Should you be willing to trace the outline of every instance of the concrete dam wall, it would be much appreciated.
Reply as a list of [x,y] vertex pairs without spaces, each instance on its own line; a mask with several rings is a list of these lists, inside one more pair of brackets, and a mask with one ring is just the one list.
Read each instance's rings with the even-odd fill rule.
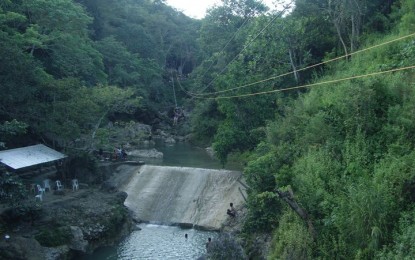
[[241,173],[235,171],[180,167],[172,167],[144,165],[131,178],[129,182],[122,189],[129,194],[124,204],[133,211],[139,219],[143,221],[164,223],[168,224],[181,223],[188,223],[214,229],[219,229],[221,225],[228,217],[226,211],[229,207],[229,203],[232,202],[236,205],[243,203],[243,198],[238,188],[244,189],[237,180],[241,178]]

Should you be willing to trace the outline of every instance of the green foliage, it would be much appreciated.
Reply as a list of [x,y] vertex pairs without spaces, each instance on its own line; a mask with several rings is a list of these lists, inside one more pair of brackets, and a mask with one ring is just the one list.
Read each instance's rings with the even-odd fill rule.
[[69,227],[53,227],[55,228],[50,228],[44,229],[39,231],[39,233],[35,235],[35,239],[43,246],[48,247],[55,247],[67,244],[70,240],[72,237],[71,231]]
[[401,22],[399,26],[400,31],[405,34],[409,33],[413,33],[413,29],[415,25],[415,4],[413,1],[409,0],[401,0],[400,2],[401,4],[400,9],[396,12],[398,12],[402,15],[401,18]]
[[[243,95],[295,86],[302,83],[327,81],[413,65],[415,54],[413,41],[405,40],[353,55],[345,61],[339,61],[305,71],[300,70],[307,66],[356,49],[376,45],[412,32],[415,20],[414,1],[295,0],[295,9],[283,18],[264,13],[265,9],[258,1],[224,1],[224,5],[212,8],[205,19],[197,22],[180,14],[160,1],[96,0],[23,0],[19,1],[3,1],[0,5],[0,129],[2,136],[21,133],[26,129],[66,145],[81,135],[99,139],[100,145],[104,145],[109,133],[99,128],[110,116],[122,113],[132,115],[144,104],[148,110],[173,104],[170,78],[189,74],[201,63],[193,75],[179,79],[186,90],[223,91],[218,96]],[[376,257],[409,257],[412,253],[406,246],[412,242],[413,219],[401,212],[412,212],[414,201],[415,175],[414,171],[415,125],[413,118],[415,112],[414,73],[408,71],[323,85],[304,91],[294,91],[243,98],[211,100],[198,104],[192,121],[195,138],[203,142],[212,142],[220,161],[225,164],[230,153],[250,154],[245,176],[249,187],[247,232],[276,230],[272,258],[372,259]],[[276,188],[292,193],[292,197],[306,212],[318,235],[314,245],[303,222],[287,208],[282,215],[282,203],[275,192]],[[72,162],[71,174],[86,178],[93,183],[105,177],[94,174],[94,160],[85,156]],[[32,218],[36,211],[22,207],[22,213],[15,219]],[[4,185],[22,188],[18,181],[5,179]],[[48,244],[53,238],[53,233],[39,235]],[[282,77],[275,77],[289,71],[298,71]],[[116,213],[113,220],[119,221],[123,215]],[[180,92],[177,99],[182,102],[184,94]]]
[[[398,73],[355,80],[314,88],[295,99],[277,99],[276,119],[267,124],[267,145],[261,142],[244,172],[250,188],[248,201],[249,213],[248,224],[261,225],[253,222],[255,218],[274,227],[278,236],[274,241],[271,259],[305,259],[310,258],[333,259],[375,259],[380,256],[386,259],[397,259],[407,257],[412,253],[402,253],[394,246],[399,237],[405,237],[405,244],[410,244],[412,231],[404,232],[398,221],[400,213],[413,209],[415,180],[413,169],[415,144],[413,118],[414,111],[413,72]],[[348,61],[329,65],[329,70],[317,82],[325,81],[410,65],[413,59],[413,43],[407,40],[354,56]],[[261,202],[261,193],[272,191],[276,187],[291,192],[292,197],[306,212],[318,236],[314,243],[304,237],[310,236],[302,219],[295,220],[300,226],[288,226],[286,214],[271,216]],[[369,36],[371,46],[399,37],[394,35],[383,37]],[[406,222],[407,227],[412,226],[411,222]],[[379,1],[372,6],[381,6]],[[260,215],[269,217],[261,219]]]
[[97,169],[96,161],[94,156],[90,154],[76,152],[76,154],[72,154],[71,158],[67,165],[72,178],[76,178],[80,181],[86,183],[93,184],[102,183],[104,180],[104,176],[101,175]]
[[10,121],[6,121],[1,124],[0,125],[0,133],[1,137],[0,142],[0,150],[7,148],[5,147],[6,143],[10,137],[15,136],[26,134],[28,125],[26,123],[17,121],[18,120],[14,119]]
[[16,174],[5,172],[0,171],[0,203],[6,203],[15,208],[22,204],[27,197],[27,191],[25,186],[20,178]]
[[103,56],[104,58],[105,71],[108,76],[108,83],[113,85],[117,85],[121,87],[134,86],[138,87],[142,87],[140,83],[142,80],[141,74],[147,73],[144,67],[143,61],[139,59],[138,55],[135,55],[129,52],[127,48],[120,42],[116,40],[113,36],[105,38],[96,43],[97,48]]
[[313,240],[310,234],[301,219],[291,211],[285,210],[280,219],[278,228],[275,231],[273,235],[273,248],[269,256],[269,259],[312,259],[312,254]]
[[33,201],[26,200],[23,203],[17,204],[6,210],[5,211],[2,215],[3,220],[7,223],[9,223],[13,226],[14,223],[22,222],[31,223],[38,218],[41,214],[42,209],[40,204],[38,203],[33,203]]
[[[59,78],[66,77],[77,77],[89,85],[93,85],[99,82],[105,82],[105,76],[103,72],[102,58],[96,49],[93,48],[91,39],[88,36],[88,26],[92,20],[87,14],[81,5],[75,3],[69,0],[60,0],[52,2],[41,0],[35,0],[33,1],[23,1],[21,6],[16,6],[17,10],[21,10],[29,19],[27,25],[30,38],[33,43],[30,47],[30,54],[35,56],[41,61],[49,73],[55,75]],[[48,55],[41,53],[46,51]]]
[[246,133],[245,133],[239,129],[235,128],[233,124],[229,122],[226,122],[220,125],[215,136],[215,141],[212,145],[216,155],[222,164],[222,166],[226,164],[228,154],[232,151],[244,147],[247,140]]
[[217,107],[217,102],[209,100],[198,103],[193,111],[191,121],[192,119],[192,132],[193,134],[192,139],[196,141],[196,142],[200,142],[204,144],[209,144],[211,143],[218,128],[219,122],[222,118],[222,116]]
[[166,93],[172,89],[162,74],[166,71],[177,71],[179,75],[187,74],[192,71],[195,64],[195,53],[198,49],[194,36],[198,26],[197,22],[180,14],[163,3],[148,1],[133,2],[125,0],[121,1],[58,0],[53,2],[42,0],[7,1],[1,4],[0,15],[0,92],[5,94],[0,96],[0,124],[14,119],[20,122],[25,122],[31,130],[29,135],[37,135],[65,146],[81,136],[91,135],[92,139],[97,128],[113,113],[133,115],[139,104],[140,97],[149,98],[144,101],[147,106],[154,106],[153,102],[172,103],[172,96]]
[[3,136],[6,135],[15,135],[22,134],[26,133],[26,132],[28,125],[23,122],[20,122],[15,119],[11,120],[13,121],[6,121],[1,125],[0,126],[0,132]]
[[343,235],[344,240],[348,246],[347,251],[342,253],[351,256],[357,256],[355,252],[360,251],[369,258],[373,258],[374,254],[389,237],[390,231],[390,223],[394,218],[394,209],[392,199],[389,195],[384,193],[381,186],[375,184],[362,178],[358,184],[348,184],[348,190],[341,196],[336,197],[339,206],[334,209],[330,218],[333,223]]
[[341,165],[335,160],[334,160],[326,150],[311,150],[300,158],[296,160],[291,169],[293,177],[291,183],[295,189],[296,198],[305,206],[308,213],[320,217],[332,213],[333,207],[334,193],[339,192],[342,188],[340,177],[341,177],[342,171]]
[[249,210],[247,219],[244,226],[244,232],[249,234],[253,232],[267,232],[274,229],[278,226],[279,218],[282,210],[282,206],[281,202],[276,193],[267,191],[266,192],[256,193],[250,193],[248,199],[248,206]]
[[105,236],[109,237],[107,238],[112,238],[118,236],[120,231],[120,227],[121,227],[126,224],[126,220],[129,213],[128,209],[125,206],[121,205],[117,205],[115,206],[114,206],[109,214],[110,214],[110,218],[107,219],[102,225],[108,228],[106,231]]
[[413,246],[415,242],[415,213],[413,210],[408,212],[403,212],[399,220],[399,225],[396,232],[394,234],[393,244],[386,247],[376,255],[376,258],[384,260],[389,259],[403,259],[407,260],[412,259],[415,255],[414,247]]
[[273,191],[276,186],[275,176],[274,175],[277,169],[276,161],[274,160],[275,156],[273,153],[267,153],[267,154],[259,157],[253,161],[249,162],[249,163],[245,171],[245,177],[248,185],[253,189],[258,192]]
[[207,251],[206,258],[212,260],[219,260],[246,259],[246,257],[242,248],[235,239],[228,234],[224,233],[220,233],[218,237],[209,244]]
[[412,203],[415,201],[412,193],[414,188],[413,183],[415,180],[415,150],[407,154],[396,154],[393,149],[388,155],[375,166],[375,171],[374,180],[378,185],[382,185],[382,192],[390,196],[393,202],[394,203],[388,207],[396,207],[404,209],[410,208]]

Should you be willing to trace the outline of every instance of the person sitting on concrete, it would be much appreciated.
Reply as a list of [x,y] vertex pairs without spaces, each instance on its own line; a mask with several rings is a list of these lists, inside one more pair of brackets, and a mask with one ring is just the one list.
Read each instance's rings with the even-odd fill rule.
[[227,209],[227,214],[232,217],[235,217],[235,214],[229,209]]
[[232,217],[235,217],[236,215],[236,210],[233,206],[233,204],[231,201],[230,205],[230,209],[227,210],[227,214]]

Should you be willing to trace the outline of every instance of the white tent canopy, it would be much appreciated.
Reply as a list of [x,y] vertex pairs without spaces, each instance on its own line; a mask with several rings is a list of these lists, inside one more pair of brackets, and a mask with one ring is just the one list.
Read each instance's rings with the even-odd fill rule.
[[54,161],[62,159],[67,156],[50,148],[41,144],[31,146],[13,149],[8,150],[0,151],[0,163],[4,164],[16,170],[27,167],[37,165]]

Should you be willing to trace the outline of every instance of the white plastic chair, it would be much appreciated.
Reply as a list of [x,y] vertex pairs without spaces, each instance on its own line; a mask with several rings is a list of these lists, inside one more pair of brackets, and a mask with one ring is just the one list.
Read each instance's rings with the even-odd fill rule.
[[56,182],[56,186],[58,191],[61,190],[63,190],[64,187],[58,179]]
[[45,194],[45,188],[42,188],[38,183],[36,186],[38,190],[38,193],[41,195]]
[[47,188],[50,192],[51,191],[50,180],[49,179],[46,179],[44,180],[43,181],[45,192]]
[[41,193],[35,196],[35,200],[43,201],[43,193]]
[[77,179],[73,179],[72,181],[72,185],[73,191],[80,189],[79,188],[79,184]]

